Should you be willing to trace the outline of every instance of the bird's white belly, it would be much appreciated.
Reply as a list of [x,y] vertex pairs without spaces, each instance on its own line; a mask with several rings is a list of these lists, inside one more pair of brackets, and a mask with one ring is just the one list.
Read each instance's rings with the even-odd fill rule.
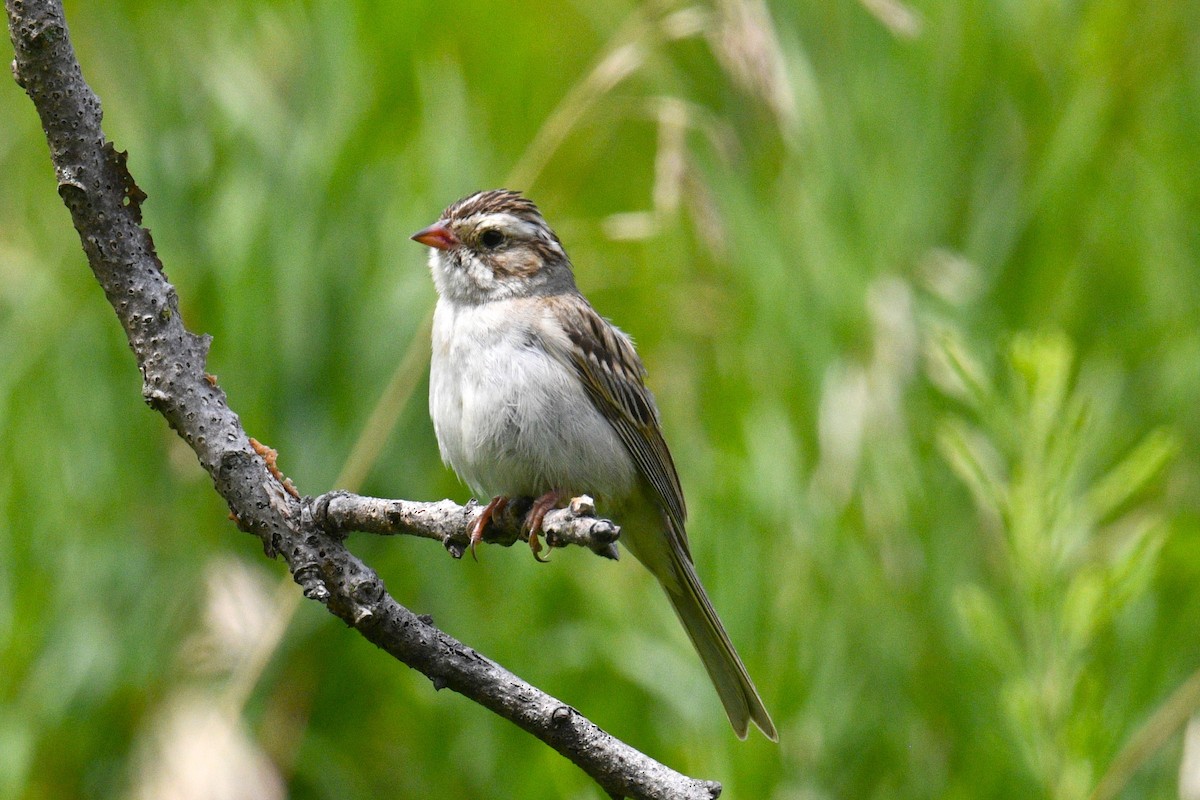
[[473,306],[457,306],[441,299],[435,314],[431,371],[430,410],[443,459],[479,496],[537,496],[552,490],[610,498],[626,497],[632,489],[637,475],[632,458],[607,420],[595,407],[573,369],[548,354],[540,342],[540,326],[545,323],[532,299],[514,299]]

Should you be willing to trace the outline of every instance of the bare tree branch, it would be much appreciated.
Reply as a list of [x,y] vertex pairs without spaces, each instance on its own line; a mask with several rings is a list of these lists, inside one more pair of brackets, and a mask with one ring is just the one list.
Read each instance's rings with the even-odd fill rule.
[[[328,533],[334,535],[355,531],[383,534],[406,534],[440,541],[455,558],[460,558],[469,543],[468,531],[483,509],[473,502],[463,507],[448,500],[429,502],[372,498],[336,491],[320,496],[313,504],[318,524]],[[613,560],[619,559],[615,543],[619,535],[619,528],[609,520],[596,518],[594,504],[589,496],[574,498],[568,507],[549,511],[542,522],[548,546],[580,545]],[[484,536],[484,542],[509,545],[519,540],[528,541],[528,532],[521,529],[521,505],[513,503],[493,518]]]
[[[242,529],[259,537],[268,556],[281,555],[305,596],[318,601],[370,641],[431,679],[436,689],[450,687],[525,729],[574,762],[615,798],[715,798],[721,785],[678,774],[606,733],[574,710],[464,645],[394,601],[377,574],[343,547],[345,525],[430,535],[443,541],[465,542],[465,528],[477,510],[447,504],[412,504],[401,501],[376,501],[335,492],[315,500],[300,497],[278,475],[249,438],[215,380],[204,371],[210,338],[192,333],[182,323],[175,288],[168,282],[148,231],[141,226],[140,203],[146,198],[126,169],[126,155],[115,150],[102,133],[100,102],[82,77],[60,3],[54,0],[5,0],[14,53],[13,75],[35,104],[49,145],[60,195],[69,210],[90,265],[126,333],[143,379],[142,396],[192,448]],[[604,550],[611,546],[617,534],[577,507],[549,519],[565,544],[571,532],[582,534],[582,543]]]

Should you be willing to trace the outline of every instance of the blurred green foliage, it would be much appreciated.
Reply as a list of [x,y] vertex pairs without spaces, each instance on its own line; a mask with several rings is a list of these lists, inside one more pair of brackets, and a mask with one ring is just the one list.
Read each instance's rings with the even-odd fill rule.
[[[562,4],[96,1],[66,8],[84,72],[104,102],[106,128],[150,198],[143,209],[191,327],[215,336],[210,365],[250,433],[280,450],[282,466],[308,494],[329,490],[434,302],[422,249],[406,238],[465,192],[514,182],[537,200],[573,255],[580,285],[598,308],[639,340],[688,496],[698,568],[779,724],[781,744],[733,738],[701,668],[650,579],[634,566],[561,551],[544,567],[515,548],[456,563],[427,543],[354,537],[351,546],[381,573],[396,598],[673,768],[725,782],[728,798],[1089,797],[1116,760],[1101,796],[1167,797],[1200,768],[1184,751],[1182,723],[1196,712],[1195,692],[1174,693],[1200,665],[1200,182],[1200,2],[867,2],[569,2]],[[140,401],[138,373],[58,198],[35,112],[14,83],[0,86],[0,798],[596,797],[582,773],[528,736],[389,660],[296,593],[250,537],[237,533],[192,455]],[[363,437],[382,451],[361,489],[387,497],[468,497],[440,464],[424,405],[423,357],[394,427],[372,425]]]

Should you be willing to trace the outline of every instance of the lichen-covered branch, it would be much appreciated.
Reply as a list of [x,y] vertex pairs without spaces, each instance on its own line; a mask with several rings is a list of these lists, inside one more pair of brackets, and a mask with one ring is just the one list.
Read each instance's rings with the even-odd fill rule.
[[[406,534],[440,541],[454,557],[460,558],[469,544],[469,529],[482,512],[482,507],[473,502],[463,507],[449,500],[426,502],[365,497],[339,491],[320,496],[315,502],[317,521],[326,532],[334,535],[355,531],[383,534]],[[620,529],[609,520],[596,518],[593,501],[587,495],[573,499],[568,507],[549,511],[542,522],[548,546],[556,547],[578,544],[615,561],[618,557],[616,544]],[[523,530],[520,504],[512,503],[501,513],[493,516],[482,541],[508,546],[519,540],[528,541],[528,532]]]
[[[141,226],[140,203],[146,198],[126,169],[126,157],[108,142],[101,129],[101,104],[81,75],[60,3],[55,0],[5,0],[14,53],[13,75],[35,104],[49,145],[60,195],[69,210],[90,265],[126,333],[142,377],[142,396],[192,448],[242,529],[259,537],[268,555],[282,557],[306,596],[319,601],[371,642],[430,678],[436,688],[451,688],[527,730],[577,764],[612,796],[640,798],[714,798],[721,785],[682,776],[607,734],[574,710],[465,646],[395,601],[377,574],[345,548],[341,536],[323,529],[332,519],[338,532],[356,511],[354,496],[335,494],[312,500],[300,497],[274,473],[229,406],[223,391],[205,370],[209,337],[194,334],[183,325],[174,287],[168,282],[148,231]],[[404,521],[425,512],[403,504],[391,513],[401,530],[417,530]],[[463,526],[449,538],[460,542],[473,510],[446,508],[446,520],[458,515]],[[571,510],[550,520],[574,530]]]

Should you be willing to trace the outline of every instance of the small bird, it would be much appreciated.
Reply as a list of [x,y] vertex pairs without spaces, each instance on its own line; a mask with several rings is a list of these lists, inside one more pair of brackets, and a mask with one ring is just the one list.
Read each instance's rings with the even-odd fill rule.
[[437,222],[410,237],[432,249],[429,262],[439,298],[434,313],[429,407],[442,458],[478,496],[491,498],[471,532],[472,546],[480,540],[491,518],[517,497],[534,499],[525,521],[536,558],[540,549],[537,537],[545,513],[564,500],[587,492],[612,509],[622,529],[621,542],[659,581],[703,662],[738,737],[745,739],[750,720],[775,742],[776,728],[696,574],[685,529],[685,503],[677,472],[663,436],[654,399],[644,383],[645,369],[629,337],[598,314],[577,289],[570,259],[534,203],[513,190],[490,190],[469,195],[448,207]]

